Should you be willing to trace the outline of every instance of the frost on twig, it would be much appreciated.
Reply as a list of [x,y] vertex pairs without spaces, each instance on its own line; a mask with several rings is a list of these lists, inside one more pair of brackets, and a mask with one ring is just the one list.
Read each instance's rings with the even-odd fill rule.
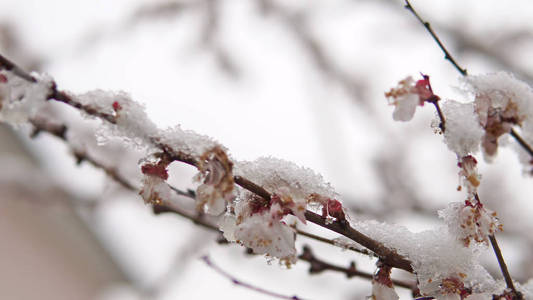
[[15,125],[19,125],[25,123],[37,113],[46,103],[47,96],[52,83],[51,78],[46,75],[40,76],[33,74],[36,82],[30,82],[18,76],[10,71],[0,70],[0,121]]

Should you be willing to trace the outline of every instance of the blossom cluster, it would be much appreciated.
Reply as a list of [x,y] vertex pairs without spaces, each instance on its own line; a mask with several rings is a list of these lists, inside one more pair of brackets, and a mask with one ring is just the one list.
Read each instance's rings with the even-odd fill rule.
[[252,162],[237,162],[235,173],[252,180],[272,193],[270,199],[265,199],[243,189],[239,189],[236,201],[232,204],[220,224],[221,228],[227,240],[237,242],[252,249],[256,253],[279,258],[287,265],[296,262],[295,233],[293,226],[299,220],[302,224],[306,224],[305,212],[309,209],[321,207],[323,212],[322,217],[327,220],[344,220],[344,214],[342,204],[334,198],[336,194],[329,184],[325,183],[321,176],[308,169],[299,167],[292,163],[275,158],[265,157]]

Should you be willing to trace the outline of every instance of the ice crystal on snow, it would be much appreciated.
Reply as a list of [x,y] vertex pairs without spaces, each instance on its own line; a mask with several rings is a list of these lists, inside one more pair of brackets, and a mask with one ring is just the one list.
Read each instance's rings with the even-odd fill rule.
[[[117,92],[98,90],[94,90],[85,93],[72,96],[79,102],[86,107],[104,113],[115,116],[116,124],[110,124],[106,122],[104,124],[97,133],[98,140],[100,144],[108,143],[110,137],[119,137],[129,144],[141,148],[147,148],[150,143],[151,139],[158,131],[157,127],[147,116],[144,105],[132,100],[128,94],[124,92]],[[91,114],[86,114],[86,116],[93,118]]]
[[198,158],[212,149],[217,147],[227,153],[227,149],[209,136],[199,134],[191,130],[185,130],[180,127],[182,126],[177,125],[160,131],[158,137],[158,141],[163,144],[167,145],[173,149],[181,152],[192,157]]
[[335,198],[337,195],[329,183],[325,182],[321,175],[317,174],[309,168],[300,167],[293,163],[280,159],[269,157],[262,157],[252,162],[246,161],[236,163],[234,173],[250,180],[261,186],[271,193],[284,194],[288,194],[294,199],[305,199],[310,195],[314,193],[330,198]]

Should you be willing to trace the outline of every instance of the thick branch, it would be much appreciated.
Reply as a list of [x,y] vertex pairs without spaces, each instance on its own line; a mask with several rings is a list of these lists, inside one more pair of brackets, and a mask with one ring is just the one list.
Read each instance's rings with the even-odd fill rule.
[[384,263],[390,266],[404,270],[408,272],[413,272],[410,261],[391,249],[379,242],[363,234],[350,226],[346,226],[337,221],[328,224],[322,216],[308,210],[305,214],[307,220],[320,226],[336,232],[358,243],[374,252]]

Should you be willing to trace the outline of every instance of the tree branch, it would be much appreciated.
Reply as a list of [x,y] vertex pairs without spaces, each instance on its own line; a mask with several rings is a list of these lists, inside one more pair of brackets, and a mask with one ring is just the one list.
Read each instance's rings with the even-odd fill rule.
[[[413,272],[410,261],[402,256],[392,249],[390,249],[381,243],[367,236],[353,228],[344,220],[342,222],[336,221],[328,225],[326,220],[317,214],[307,210],[305,214],[307,220],[320,226],[336,232],[362,245],[375,253],[385,263],[393,267],[402,269],[409,272]],[[114,115],[103,113],[92,107],[81,104],[64,92],[58,90],[55,84],[52,85],[48,98],[50,100],[56,100],[64,103],[110,123],[116,124],[116,119]],[[173,160],[180,161],[198,167],[198,162],[194,158],[179,151],[174,150],[171,146],[161,143],[157,137],[151,137],[152,143],[161,150]],[[247,179],[240,176],[234,176],[235,183],[247,190],[269,201],[271,197],[270,193],[260,186]],[[16,65],[0,55],[0,60],[3,64],[11,67],[11,69],[20,69]],[[36,79],[26,73],[26,77]],[[25,72],[20,70],[23,74]]]
[[467,70],[463,68],[462,69],[459,65],[443,44],[440,40],[440,39],[433,30],[430,23],[426,21],[424,21],[412,6],[408,0],[405,0],[405,5],[404,7],[412,13],[417,19],[426,29],[430,34],[432,38],[433,38],[445,55],[445,59],[449,61],[463,76],[467,76]]
[[513,129],[511,129],[510,134],[526,151],[529,155],[533,157],[533,149],[518,133]]

